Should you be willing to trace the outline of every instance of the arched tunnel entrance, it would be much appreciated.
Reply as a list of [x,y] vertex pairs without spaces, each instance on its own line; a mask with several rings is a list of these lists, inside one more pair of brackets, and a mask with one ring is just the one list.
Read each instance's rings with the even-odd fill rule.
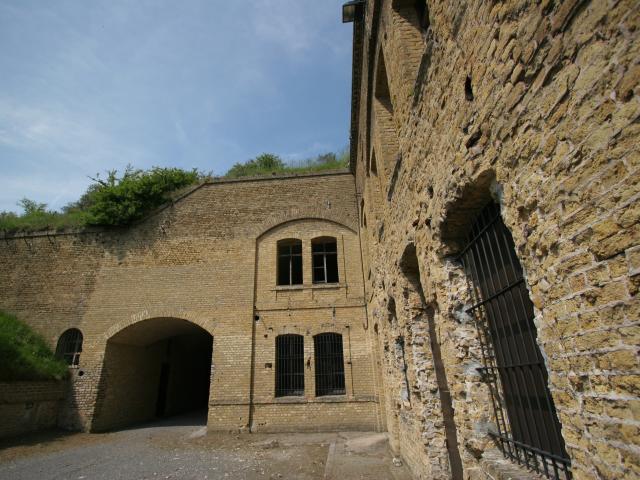
[[100,431],[118,428],[159,417],[164,417],[192,411],[201,411],[205,419],[209,395],[211,375],[213,336],[202,328],[188,321],[175,318],[158,318],[140,322],[123,329],[108,340],[106,348],[93,422],[92,431]]

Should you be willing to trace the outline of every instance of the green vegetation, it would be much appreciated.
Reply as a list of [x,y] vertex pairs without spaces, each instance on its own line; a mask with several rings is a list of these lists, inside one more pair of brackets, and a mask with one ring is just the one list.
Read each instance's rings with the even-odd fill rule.
[[349,150],[347,149],[337,155],[333,153],[322,154],[317,157],[304,160],[300,162],[287,164],[277,155],[266,153],[262,154],[255,158],[244,163],[237,163],[226,173],[225,177],[232,178],[280,174],[295,174],[319,172],[330,170],[347,168],[349,161]]
[[176,168],[161,168],[155,167],[148,171],[135,170],[128,166],[122,177],[118,178],[115,170],[108,173],[107,179],[103,181],[98,178],[76,204],[69,205],[66,209],[67,213],[86,213],[85,222],[89,225],[95,225],[118,226],[127,225],[142,218],[168,201],[173,193],[185,187],[198,183],[203,176],[197,170],[187,171]]
[[187,171],[176,168],[163,168],[155,167],[147,171],[133,169],[129,165],[121,176],[117,176],[117,170],[109,171],[105,180],[100,179],[98,175],[79,200],[63,207],[62,212],[48,210],[46,204],[38,203],[25,198],[18,203],[23,209],[24,213],[20,215],[10,212],[0,212],[0,229],[11,233],[19,231],[60,230],[67,228],[82,228],[88,226],[123,226],[128,225],[142,218],[168,201],[185,187],[191,186],[207,179],[204,174],[195,170]]
[[[149,170],[138,170],[128,166],[120,177],[115,169],[108,172],[104,180],[97,176],[79,200],[63,207],[61,212],[49,210],[45,204],[24,198],[18,203],[22,208],[24,213],[0,212],[0,231],[7,233],[41,231],[50,230],[79,229],[89,226],[127,226],[143,218],[176,196],[185,188],[209,180],[210,176],[196,170],[188,171],[176,168],[163,168],[155,167]],[[347,149],[339,154],[329,153],[295,163],[286,163],[277,155],[266,153],[244,163],[237,163],[225,174],[224,178],[237,178],[251,176],[282,174],[299,174],[346,168],[349,162],[349,151]]]
[[67,365],[63,361],[56,358],[42,337],[34,332],[25,324],[13,316],[0,311],[0,381],[25,381],[63,379],[68,375]]
[[37,203],[28,199],[24,198],[17,203],[23,208],[24,212],[21,216],[12,212],[0,212],[0,229],[7,232],[49,230],[61,230],[65,228],[78,228],[86,224],[86,213],[77,211],[71,212],[58,212],[47,210],[46,204]]

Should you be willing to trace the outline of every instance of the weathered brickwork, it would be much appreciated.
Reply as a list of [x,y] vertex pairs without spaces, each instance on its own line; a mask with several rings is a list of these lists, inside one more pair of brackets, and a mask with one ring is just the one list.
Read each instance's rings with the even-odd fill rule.
[[[183,391],[189,385],[174,383],[188,374],[176,359],[188,357],[179,351],[178,335],[207,333],[213,337],[213,352],[210,372],[209,429],[257,431],[357,429],[370,430],[380,427],[368,339],[365,333],[366,316],[353,175],[346,173],[223,182],[203,185],[140,224],[123,231],[104,231],[63,235],[39,235],[3,239],[0,307],[27,321],[47,338],[53,347],[64,330],[74,327],[83,331],[84,343],[79,367],[72,369],[71,394],[64,403],[63,424],[94,430],[110,429],[151,418],[156,414],[159,376],[172,350],[170,391]],[[313,335],[327,332],[340,333],[344,340],[346,394],[325,398],[315,396]],[[280,333],[294,331],[305,336],[305,396],[275,399],[275,338]],[[304,244],[304,284],[292,287],[276,287],[276,241],[285,238],[299,238]],[[338,246],[339,284],[313,285],[311,274],[311,239],[319,237],[335,237]],[[186,406],[169,394],[165,411],[170,412]]]
[[56,427],[58,421],[58,417],[65,392],[65,382],[26,382],[0,383],[0,427],[0,438],[9,437],[38,430]]
[[488,387],[477,370],[482,361],[476,325],[466,311],[472,302],[468,293],[468,279],[457,259],[472,221],[489,201],[498,201],[504,222],[511,233],[535,310],[535,325],[574,478],[635,478],[640,476],[640,440],[638,347],[640,340],[638,289],[640,282],[639,138],[640,90],[640,3],[633,1],[426,1],[426,21],[418,22],[419,2],[400,0],[368,0],[355,24],[352,168],[356,176],[372,351],[384,420],[394,446],[420,478],[450,478],[460,472],[451,466],[458,455],[465,478],[499,478],[493,442],[487,434],[494,421]]

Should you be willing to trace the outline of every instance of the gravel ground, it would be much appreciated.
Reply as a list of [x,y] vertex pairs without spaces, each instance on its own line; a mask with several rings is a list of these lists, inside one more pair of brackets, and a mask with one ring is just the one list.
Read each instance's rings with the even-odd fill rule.
[[253,480],[276,479],[317,480],[326,478],[345,479],[387,479],[402,480],[411,478],[403,468],[393,466],[384,434],[359,433],[283,434],[206,434],[203,416],[184,416],[143,425],[136,428],[103,434],[47,432],[0,443],[0,480],[37,480],[166,479],[239,479]]

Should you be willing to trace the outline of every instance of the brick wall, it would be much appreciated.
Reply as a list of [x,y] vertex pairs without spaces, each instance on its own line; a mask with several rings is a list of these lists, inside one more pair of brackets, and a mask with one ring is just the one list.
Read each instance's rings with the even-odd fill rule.
[[13,382],[9,383],[0,383],[0,438],[9,437],[44,429],[53,428],[57,425],[59,411],[65,391],[65,382]]
[[[274,362],[275,331],[295,328],[307,332],[339,331],[344,334],[349,383],[347,395],[330,405],[331,416],[318,415],[312,429],[334,429],[339,415],[351,417],[344,427],[376,428],[376,403],[371,371],[371,355],[363,326],[366,320],[353,176],[347,173],[217,182],[201,186],[177,202],[132,228],[60,235],[41,235],[7,238],[0,246],[0,258],[4,266],[0,279],[0,307],[26,321],[55,345],[59,335],[69,327],[79,328],[84,334],[83,350],[64,413],[67,424],[100,431],[153,417],[163,340],[186,331],[183,321],[213,335],[212,381],[209,402],[209,428],[222,430],[255,429],[310,428],[302,407],[273,406],[274,373],[264,368],[265,363]],[[305,284],[298,289],[280,292],[275,285],[275,242],[283,235],[298,235],[305,243]],[[333,287],[311,285],[310,240],[318,236],[333,236],[338,240],[340,284]],[[306,398],[309,412],[323,410],[311,387]],[[313,386],[313,374],[308,374],[308,384]],[[308,336],[307,349],[312,347],[312,336]]]
[[[352,146],[361,222],[368,310],[376,329],[369,329],[372,345],[381,355],[376,383],[385,387],[386,423],[393,442],[419,478],[450,478],[446,428],[438,377],[444,375],[451,398],[457,449],[468,477],[485,478],[482,456],[494,446],[487,434],[494,422],[488,389],[475,368],[482,364],[475,324],[464,312],[471,302],[467,292],[467,278],[455,258],[471,221],[488,201],[497,201],[525,272],[527,288],[535,306],[537,337],[549,374],[549,387],[557,410],[575,478],[628,478],[640,475],[638,416],[638,346],[640,342],[638,302],[640,235],[638,201],[640,78],[638,71],[640,11],[635,1],[427,2],[430,28],[421,32],[412,1],[368,1],[358,44],[364,46],[353,72],[362,73],[356,86],[355,142]],[[405,338],[409,389],[415,391],[410,405],[403,398],[403,371],[393,346],[399,336]],[[402,259],[408,246],[416,246],[417,282],[402,269]],[[391,108],[381,111],[377,102],[382,85],[388,85]],[[432,343],[437,343],[445,368],[437,375]],[[388,315],[393,300],[396,316]]]

